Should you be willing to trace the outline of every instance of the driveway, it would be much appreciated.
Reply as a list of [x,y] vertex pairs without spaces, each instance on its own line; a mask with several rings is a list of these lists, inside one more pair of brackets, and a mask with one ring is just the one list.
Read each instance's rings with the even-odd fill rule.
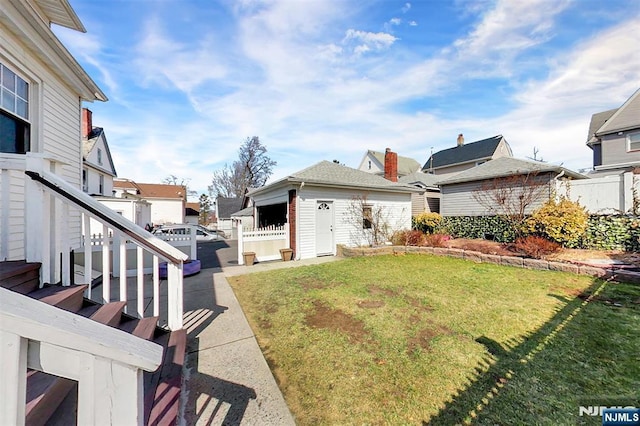
[[201,269],[220,268],[237,265],[237,240],[228,239],[226,240],[220,240],[205,242],[197,242],[198,254],[197,258],[201,261]]

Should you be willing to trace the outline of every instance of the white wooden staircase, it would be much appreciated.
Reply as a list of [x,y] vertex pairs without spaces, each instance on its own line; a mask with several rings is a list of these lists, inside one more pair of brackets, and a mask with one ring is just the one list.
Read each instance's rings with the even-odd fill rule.
[[[186,344],[186,333],[184,329],[170,331],[157,326],[157,317],[138,318],[122,313],[127,302],[119,301],[101,304],[83,297],[88,285],[69,286],[53,285],[40,286],[40,264],[21,261],[0,262],[0,292],[4,315],[11,315],[13,311],[5,306],[14,299],[31,298],[28,302],[49,305],[60,311],[68,311],[81,323],[80,317],[89,319],[134,337],[158,344],[162,351],[160,366],[153,371],[142,372],[143,395],[141,399],[143,418],[135,418],[135,423],[149,425],[167,425],[176,424],[179,408],[183,366]],[[28,425],[63,424],[84,424],[82,420],[89,420],[80,413],[84,394],[79,394],[78,387],[83,388],[83,383],[32,368],[36,362],[29,360],[22,361],[26,383],[25,395],[17,398],[24,401],[24,423]],[[25,336],[28,342],[27,358],[39,356],[42,362],[41,342]],[[101,423],[115,423],[117,415],[102,419]],[[90,407],[89,411],[101,411],[96,407]],[[8,342],[4,338],[2,351]],[[105,400],[101,404],[109,404],[113,401]],[[132,419],[124,413],[122,419]],[[5,401],[3,409],[10,409]],[[120,392],[119,388],[111,391]]]

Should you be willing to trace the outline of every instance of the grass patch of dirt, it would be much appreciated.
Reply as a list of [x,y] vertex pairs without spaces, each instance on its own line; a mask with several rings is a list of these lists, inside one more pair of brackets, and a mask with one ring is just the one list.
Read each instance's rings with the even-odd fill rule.
[[515,268],[446,257],[407,253],[403,256],[383,256],[352,258],[320,265],[272,271],[228,278],[298,425],[339,424],[418,424],[441,425],[466,424],[599,424],[578,416],[578,406],[601,404],[593,399],[597,395],[637,397],[633,402],[613,401],[604,405],[632,405],[640,403],[640,340],[636,337],[640,326],[640,286],[602,281],[588,276]]
[[356,343],[360,343],[366,340],[367,334],[362,321],[358,320],[347,314],[339,310],[333,309],[323,303],[318,301],[313,301],[313,310],[306,315],[305,320],[306,325],[316,328],[322,328],[334,331],[339,331],[347,335],[350,341]]

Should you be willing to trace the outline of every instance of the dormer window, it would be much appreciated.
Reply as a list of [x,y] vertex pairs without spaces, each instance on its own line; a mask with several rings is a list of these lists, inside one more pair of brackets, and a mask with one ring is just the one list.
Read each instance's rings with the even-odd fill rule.
[[29,84],[22,78],[2,63],[0,63],[0,152],[24,154],[29,151],[30,147],[29,99]]

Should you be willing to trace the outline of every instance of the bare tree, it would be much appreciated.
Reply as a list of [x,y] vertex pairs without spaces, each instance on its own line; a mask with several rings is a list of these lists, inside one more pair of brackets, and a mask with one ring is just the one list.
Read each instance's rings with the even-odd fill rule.
[[191,179],[187,178],[180,178],[175,175],[171,174],[163,179],[162,182],[163,184],[170,185],[184,186],[186,189],[185,200],[187,196],[197,196],[197,191],[189,189],[189,183]]
[[511,225],[516,237],[521,236],[523,231],[523,225],[533,205],[548,200],[551,195],[548,181],[534,171],[526,174],[495,178],[483,182],[482,186],[471,193],[474,199],[491,214],[500,216]]
[[359,243],[363,241],[370,246],[374,246],[386,243],[391,237],[394,231],[401,227],[395,226],[391,223],[391,215],[385,207],[369,202],[367,194],[365,194],[353,197],[345,212],[345,220],[352,224],[351,239]]
[[261,144],[259,137],[255,136],[245,140],[238,152],[238,159],[230,165],[225,164],[224,168],[214,172],[213,176],[212,183],[209,187],[209,191],[212,197],[222,196],[223,197],[242,197],[248,188],[258,187],[263,186],[271,175],[274,167],[277,163],[270,158],[267,154],[267,148]]

